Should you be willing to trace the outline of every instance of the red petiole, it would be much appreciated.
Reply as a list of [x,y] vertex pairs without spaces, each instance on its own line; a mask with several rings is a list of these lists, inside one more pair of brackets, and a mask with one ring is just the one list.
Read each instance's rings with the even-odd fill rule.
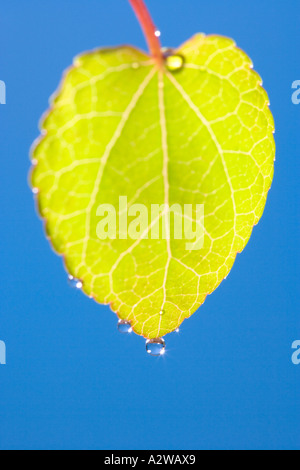
[[150,52],[152,56],[160,67],[163,65],[164,60],[161,48],[161,44],[159,39],[159,35],[149,12],[143,0],[129,0],[129,4],[130,3],[136,15],[144,33]]

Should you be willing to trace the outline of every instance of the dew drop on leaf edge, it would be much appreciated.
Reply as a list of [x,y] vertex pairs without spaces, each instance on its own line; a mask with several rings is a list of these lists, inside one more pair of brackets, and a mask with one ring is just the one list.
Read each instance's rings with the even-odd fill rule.
[[132,333],[133,330],[131,325],[130,322],[123,320],[119,320],[118,323],[117,327],[119,332],[123,334],[128,334]]
[[157,338],[155,339],[147,340],[146,343],[146,352],[150,355],[156,357],[158,357],[164,355],[166,350],[166,346],[165,341],[161,338]]
[[69,275],[68,278],[68,282],[69,286],[75,289],[80,289],[84,286],[83,285],[82,281],[76,278],[75,278],[71,275]]
[[180,54],[177,53],[170,49],[166,49],[163,51],[164,55],[166,68],[171,72],[176,72],[181,70],[184,66],[185,61],[184,57]]

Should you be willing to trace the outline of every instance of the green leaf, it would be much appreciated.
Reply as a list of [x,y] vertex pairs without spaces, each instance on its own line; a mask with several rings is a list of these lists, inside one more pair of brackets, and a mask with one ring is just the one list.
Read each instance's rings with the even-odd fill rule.
[[[100,303],[109,304],[120,318],[130,321],[135,332],[148,338],[160,337],[176,329],[184,319],[192,315],[228,274],[238,253],[242,251],[248,241],[254,226],[261,217],[272,180],[275,151],[273,135],[274,127],[267,94],[262,87],[261,79],[252,69],[251,61],[231,40],[224,37],[197,35],[166,59],[166,70],[160,72],[149,56],[131,47],[95,51],[76,58],[74,65],[66,74],[49,112],[42,123],[42,136],[34,146],[32,184],[38,191],[38,204],[41,215],[46,220],[46,232],[55,250],[64,257],[66,268],[71,275],[82,280],[84,292]],[[111,204],[118,209],[120,196],[127,196],[129,208],[134,203],[144,204],[149,210],[152,204],[204,204],[204,246],[198,250],[187,249],[187,239],[150,239],[150,226],[137,240],[127,239],[101,240],[97,235],[97,227],[101,219],[96,213],[100,204]]]

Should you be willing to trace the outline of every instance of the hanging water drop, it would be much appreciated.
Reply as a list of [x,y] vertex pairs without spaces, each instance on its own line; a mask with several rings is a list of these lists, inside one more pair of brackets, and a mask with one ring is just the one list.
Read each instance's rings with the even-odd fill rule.
[[175,72],[179,71],[183,68],[185,60],[183,56],[177,53],[174,53],[174,51],[168,49],[164,51],[165,63],[167,69],[171,72]]
[[128,334],[132,333],[133,330],[131,325],[130,322],[123,320],[119,320],[117,327],[118,327],[118,331],[123,334]]
[[146,352],[150,355],[156,357],[164,355],[166,351],[166,346],[165,341],[161,338],[156,339],[147,340],[146,343]]
[[69,275],[68,278],[68,282],[70,286],[71,287],[76,289],[80,289],[84,286],[83,285],[82,281],[76,278],[75,278],[71,275]]
[[33,194],[36,195],[40,192],[39,191],[38,188],[33,188],[32,191]]
[[161,32],[158,30],[155,31],[155,36],[158,37],[160,37],[161,36]]

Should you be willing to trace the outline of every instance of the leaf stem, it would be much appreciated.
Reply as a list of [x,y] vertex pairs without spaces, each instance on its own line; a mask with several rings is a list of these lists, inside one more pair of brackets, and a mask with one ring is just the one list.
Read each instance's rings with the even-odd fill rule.
[[129,0],[129,4],[130,3],[136,15],[144,33],[150,52],[152,56],[158,64],[161,69],[164,61],[163,56],[161,49],[161,44],[159,39],[159,35],[157,35],[157,29],[152,20],[150,13],[145,4],[143,0]]

